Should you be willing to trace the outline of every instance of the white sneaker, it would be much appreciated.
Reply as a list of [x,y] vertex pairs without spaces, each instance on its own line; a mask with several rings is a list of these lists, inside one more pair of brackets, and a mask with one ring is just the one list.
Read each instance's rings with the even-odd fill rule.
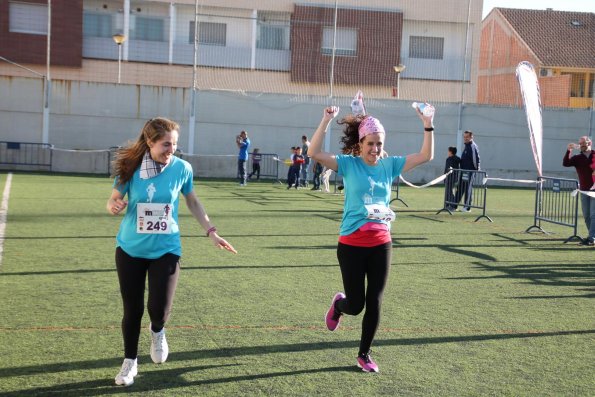
[[120,371],[115,378],[116,385],[127,386],[131,386],[134,382],[134,378],[138,372],[137,359],[124,359],[122,366]]
[[165,362],[168,356],[169,351],[167,341],[165,335],[165,327],[159,332],[156,333],[152,331],[150,324],[149,326],[151,337],[151,347],[150,354],[153,362],[158,364]]
[[471,212],[470,208],[465,207],[461,209],[461,212]]

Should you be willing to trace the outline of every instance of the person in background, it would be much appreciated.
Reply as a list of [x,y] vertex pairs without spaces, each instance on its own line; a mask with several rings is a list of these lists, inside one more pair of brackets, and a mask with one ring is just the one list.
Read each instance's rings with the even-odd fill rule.
[[302,147],[297,146],[292,149],[294,149],[294,153],[291,159],[293,163],[290,165],[288,177],[288,185],[287,189],[290,189],[294,184],[295,189],[298,189],[300,182],[300,173],[304,163],[305,162],[304,157],[301,152],[302,152]]
[[256,174],[256,179],[259,180],[260,176],[260,163],[262,159],[262,154],[259,153],[259,148],[255,148],[253,151],[252,156],[252,172],[248,175],[248,179],[251,179],[252,176]]
[[115,262],[123,304],[122,332],[124,343],[124,362],[114,381],[117,385],[128,386],[134,383],[134,378],[138,372],[137,353],[144,307],[145,284],[148,277],[148,297],[147,306],[150,319],[149,331],[151,338],[150,356],[154,363],[165,363],[169,352],[164,326],[170,315],[180,270],[180,258],[182,253],[178,221],[180,192],[184,197],[187,207],[216,247],[236,253],[232,245],[218,235],[203,206],[197,197],[193,188],[193,170],[189,163],[173,155],[176,150],[179,134],[178,124],[166,118],[159,117],[149,120],[143,127],[137,139],[132,145],[119,150],[114,161],[114,182],[112,192],[106,206],[108,213],[118,215],[127,209],[120,225],[116,240]]
[[[456,209],[453,203],[455,202],[455,196],[456,180],[457,174],[452,173],[446,177],[445,184],[445,200],[447,203],[446,205],[447,209],[452,210]],[[456,170],[460,168],[460,158],[456,155],[457,151],[457,147],[448,147],[448,154],[446,159],[444,173],[446,173],[452,170]]]
[[323,168],[321,176],[321,180],[323,188],[322,191],[325,193],[330,193],[330,177],[332,173],[332,169],[331,169],[327,167],[323,166]]
[[[574,167],[577,173],[579,181],[580,192],[588,192],[594,184],[592,175],[593,171],[591,167],[595,159],[592,149],[592,140],[587,136],[583,136],[579,138],[578,144],[572,143],[568,144],[562,163],[564,167]],[[581,193],[580,197],[583,216],[588,232],[587,238],[581,239],[580,245],[595,246],[595,199],[586,194]],[[572,156],[572,152],[575,148],[581,151],[577,154]]]
[[240,186],[245,186],[247,182],[247,167],[248,153],[250,145],[250,140],[246,131],[243,130],[236,138],[236,144],[239,149],[238,160],[238,177],[240,181]]
[[313,186],[311,190],[315,191],[319,191],[321,190],[320,185],[321,187],[321,175],[323,171],[323,166],[320,162],[316,161],[313,161],[313,167],[312,165],[313,173]]
[[[467,130],[463,133],[464,149],[460,158],[460,170],[480,170],[480,159],[478,146],[474,141],[474,136],[472,131]],[[458,204],[464,195],[464,201],[462,210],[460,211],[467,212],[471,211],[472,199],[473,180],[476,173],[460,171],[460,174],[458,186],[455,197],[455,202]],[[458,207],[454,206],[454,210]]]
[[300,186],[304,187],[308,187],[308,177],[310,161],[310,156],[309,158],[308,153],[310,142],[307,136],[303,134],[302,139],[302,154],[304,158],[304,163],[301,169],[301,177]]
[[434,152],[433,127],[433,115],[425,117],[417,107],[416,111],[424,126],[423,141],[420,152],[403,157],[399,156],[382,157],[386,133],[379,120],[368,115],[350,114],[338,122],[344,126],[342,141],[342,154],[338,155],[322,151],[322,144],[329,125],[339,112],[338,106],[324,108],[322,119],[313,137],[309,152],[313,159],[343,176],[345,191],[344,207],[337,250],[337,254],[345,291],[336,293],[326,314],[326,326],[331,331],[336,330],[343,314],[356,315],[365,310],[362,323],[362,331],[356,363],[364,372],[379,372],[378,366],[370,356],[370,348],[379,325],[381,303],[391,264],[392,244],[390,225],[395,215],[389,206],[392,181],[401,174],[431,160]]

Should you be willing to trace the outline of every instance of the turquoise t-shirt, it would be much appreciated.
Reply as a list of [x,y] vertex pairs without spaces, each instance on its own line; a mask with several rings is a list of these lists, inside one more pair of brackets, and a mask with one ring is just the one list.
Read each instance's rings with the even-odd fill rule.
[[367,219],[366,204],[380,204],[388,206],[391,198],[391,187],[393,179],[399,176],[405,164],[406,158],[401,156],[394,156],[380,159],[377,165],[373,166],[367,165],[361,158],[350,155],[336,155],[338,166],[338,174],[343,176],[345,189],[344,208],[342,221],[340,229],[340,235],[349,235],[368,222],[385,223],[390,227],[390,222],[384,221]]
[[[117,246],[121,247],[129,256],[140,258],[155,259],[169,253],[181,256],[182,252],[178,222],[179,197],[180,193],[186,195],[193,191],[193,173],[192,166],[186,161],[174,156],[168,166],[158,175],[149,179],[140,179],[140,167],[135,171],[131,180],[123,185],[118,185],[118,179],[114,183],[114,188],[128,196],[128,207],[120,226],[117,238]],[[137,232],[137,207],[138,203],[149,203],[168,204],[171,209],[171,234],[146,234]]]

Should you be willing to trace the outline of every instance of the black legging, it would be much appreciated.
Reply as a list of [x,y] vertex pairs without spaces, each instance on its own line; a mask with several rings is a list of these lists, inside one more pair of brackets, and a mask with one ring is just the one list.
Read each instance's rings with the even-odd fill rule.
[[[351,315],[356,315],[366,308],[362,323],[362,330],[359,353],[368,353],[379,324],[381,303],[390,268],[392,247],[392,242],[372,247],[357,247],[338,243],[337,254],[341,271],[346,298],[338,302],[336,307],[340,312]],[[366,290],[366,276],[368,285]]]
[[124,342],[125,358],[136,359],[138,351],[138,344],[141,326],[141,322],[144,312],[144,300],[145,282],[148,273],[148,296],[147,307],[153,330],[158,331],[162,329],[170,314],[179,275],[179,256],[172,254],[167,254],[157,259],[147,259],[131,257],[118,246],[115,256],[116,265],[123,303],[124,312],[122,322],[122,330]]

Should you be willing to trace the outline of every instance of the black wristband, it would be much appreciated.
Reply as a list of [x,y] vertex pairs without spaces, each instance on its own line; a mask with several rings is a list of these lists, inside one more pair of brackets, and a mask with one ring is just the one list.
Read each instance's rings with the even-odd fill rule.
[[426,127],[425,126],[424,131],[429,132],[434,131],[434,127]]

